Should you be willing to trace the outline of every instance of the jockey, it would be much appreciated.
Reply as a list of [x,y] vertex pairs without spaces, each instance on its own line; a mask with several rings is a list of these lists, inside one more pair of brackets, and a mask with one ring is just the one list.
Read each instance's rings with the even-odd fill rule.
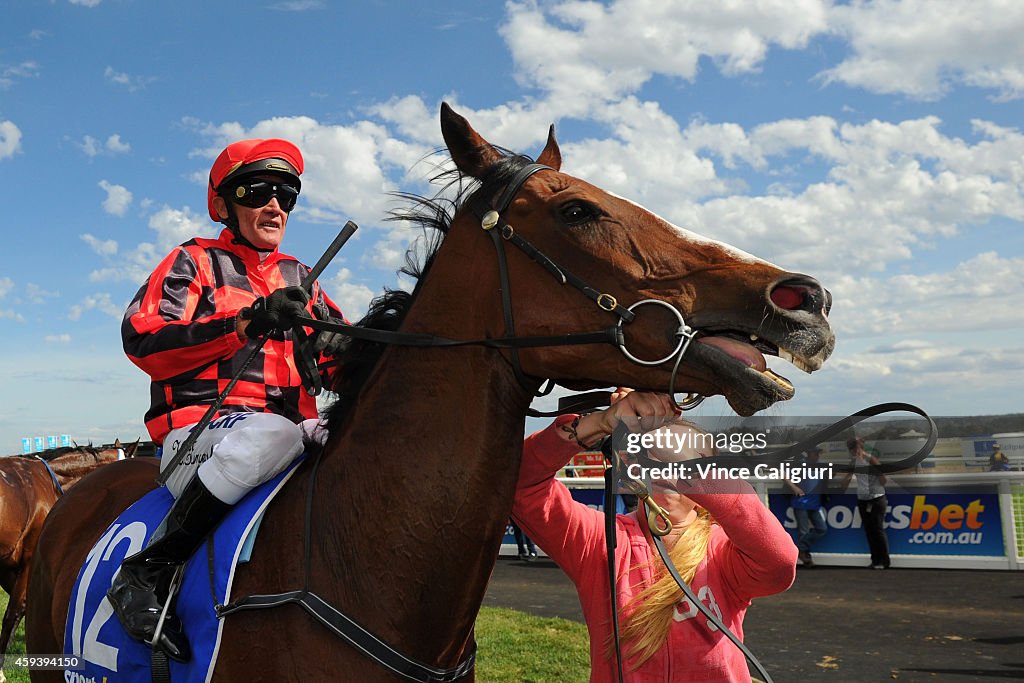
[[[297,367],[291,329],[296,321],[314,312],[319,318],[345,319],[316,283],[309,294],[299,286],[310,269],[278,249],[300,190],[303,159],[298,147],[283,139],[254,139],[231,143],[217,156],[209,175],[208,208],[211,218],[227,226],[216,239],[193,238],[173,250],[147,279],[128,307],[121,327],[127,357],[151,377],[151,404],[145,420],[153,441],[163,446],[162,471],[230,379],[240,370],[260,337],[268,337],[258,354],[242,373],[218,414],[165,482],[176,501],[143,550],[125,559],[107,595],[121,624],[132,637],[151,643],[176,569],[186,562],[220,520],[247,492],[283,471],[303,450],[303,435],[310,435],[318,422],[315,399],[304,390]],[[169,610],[158,644],[171,658],[188,662],[191,651],[179,620]],[[320,335],[315,346],[332,356],[341,338]]]

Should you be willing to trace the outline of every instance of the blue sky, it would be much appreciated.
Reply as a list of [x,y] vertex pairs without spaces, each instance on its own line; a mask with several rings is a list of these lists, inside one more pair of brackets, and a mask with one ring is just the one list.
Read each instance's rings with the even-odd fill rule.
[[[206,215],[204,181],[214,154],[233,138],[278,136],[292,138],[308,157],[302,198],[289,223],[286,251],[313,263],[347,218],[362,228],[322,280],[350,317],[358,317],[371,295],[393,285],[407,235],[382,221],[395,189],[426,192],[424,156],[441,145],[436,110],[445,99],[497,144],[536,155],[550,122],[556,122],[566,170],[635,200],[674,222],[822,280],[835,294],[836,354],[812,377],[777,364],[798,386],[797,398],[774,413],[840,415],[880,401],[911,401],[938,415],[1023,412],[1024,178],[1024,5],[982,0],[834,3],[819,1],[710,3],[621,0],[614,2],[343,2],[320,0],[149,3],[136,0],[10,0],[0,12],[0,176],[6,199],[0,225],[9,242],[0,260],[0,453],[20,451],[20,437],[69,433],[81,442],[143,437],[148,381],[122,354],[118,330],[123,309],[159,257],[189,237],[218,231]],[[701,411],[722,414],[726,405],[712,400]]]

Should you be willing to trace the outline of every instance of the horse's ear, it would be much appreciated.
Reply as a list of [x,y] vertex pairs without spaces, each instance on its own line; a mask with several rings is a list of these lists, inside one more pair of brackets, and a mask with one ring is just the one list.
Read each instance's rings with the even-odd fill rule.
[[141,441],[141,437],[139,437],[136,442],[128,446],[125,450],[125,458],[134,458],[140,445]]
[[448,104],[443,102],[441,106],[440,116],[442,133],[447,147],[456,166],[462,173],[475,178],[481,177],[486,170],[500,158],[500,153],[476,132],[465,118],[455,112]]
[[555,170],[560,170],[561,160],[560,150],[555,135],[555,127],[553,123],[550,127],[546,145],[537,160],[538,163],[545,165]]
[[117,438],[115,439],[114,448],[122,448],[122,445],[119,438]]

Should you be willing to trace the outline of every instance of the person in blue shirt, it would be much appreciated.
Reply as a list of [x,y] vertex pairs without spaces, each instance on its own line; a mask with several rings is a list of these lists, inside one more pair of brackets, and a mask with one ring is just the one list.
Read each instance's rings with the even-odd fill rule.
[[[827,533],[827,523],[822,503],[823,481],[816,478],[806,477],[796,484],[786,479],[786,483],[794,495],[791,504],[797,524],[797,536],[796,543],[799,553],[798,558],[802,566],[810,567],[814,565],[810,548]],[[821,449],[816,447],[806,451],[804,462],[812,472],[820,460]]]

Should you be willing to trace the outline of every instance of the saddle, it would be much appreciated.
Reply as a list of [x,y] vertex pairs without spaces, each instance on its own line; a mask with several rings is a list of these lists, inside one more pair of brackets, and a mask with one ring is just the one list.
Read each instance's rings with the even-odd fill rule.
[[[65,630],[64,653],[78,657],[80,666],[74,670],[74,681],[150,680],[152,650],[147,645],[131,638],[121,627],[105,594],[123,559],[141,550],[164,517],[174,500],[165,487],[158,487],[135,503],[108,527],[89,553],[73,588]],[[216,606],[228,603],[235,570],[238,564],[247,560],[264,510],[292,476],[306,456],[301,456],[278,476],[256,488],[239,502],[187,563],[177,600],[176,613],[183,623],[192,645],[192,658],[188,663],[169,662],[171,680],[205,681],[212,675],[220,642],[222,623],[216,612]]]

